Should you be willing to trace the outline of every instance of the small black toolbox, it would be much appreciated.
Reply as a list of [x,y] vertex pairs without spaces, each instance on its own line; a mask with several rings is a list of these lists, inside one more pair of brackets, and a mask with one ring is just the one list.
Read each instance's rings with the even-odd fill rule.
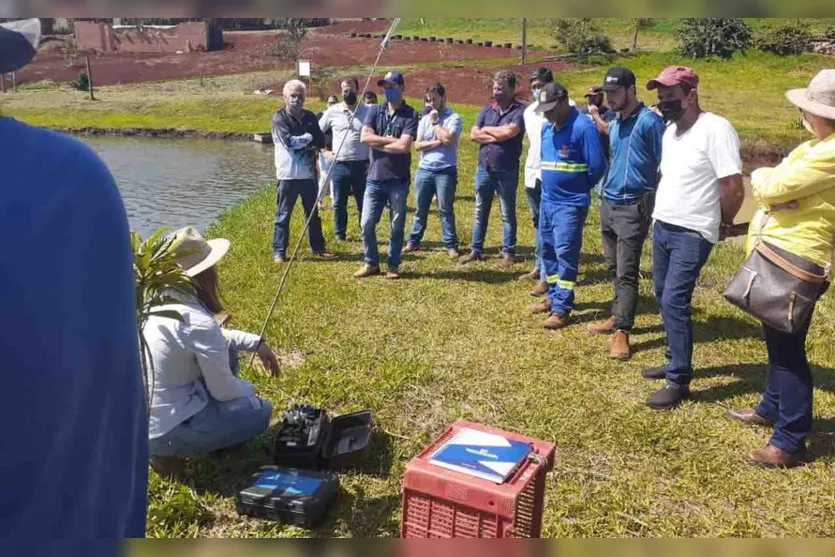
[[296,470],[273,466],[263,467],[260,473],[255,475],[253,485],[236,494],[236,508],[239,514],[311,528],[319,524],[336,499],[340,489],[338,479],[335,475],[323,472]]
[[304,406],[298,406],[285,413],[283,423],[277,434],[274,449],[274,463],[279,466],[308,469],[346,469],[360,466],[369,458],[371,447],[372,415],[371,410],[330,418],[325,411]]

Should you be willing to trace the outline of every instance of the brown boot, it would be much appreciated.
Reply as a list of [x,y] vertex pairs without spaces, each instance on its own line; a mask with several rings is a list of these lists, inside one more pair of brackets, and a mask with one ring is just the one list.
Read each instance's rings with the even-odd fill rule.
[[331,260],[333,259],[337,259],[338,257],[337,255],[333,253],[326,250],[325,251],[315,252],[313,252],[314,257],[321,259]]
[[789,453],[769,444],[764,448],[753,451],[749,456],[749,462],[756,466],[767,468],[793,468],[805,464],[801,454],[795,454]]
[[472,250],[469,254],[460,258],[458,263],[461,265],[466,265],[470,263],[483,260],[481,253]]
[[544,328],[551,330],[557,330],[562,329],[568,326],[568,320],[562,316],[554,313],[551,313],[544,323]]
[[151,456],[149,462],[152,469],[160,476],[167,479],[186,479],[186,462],[184,458],[171,456]]
[[392,280],[397,280],[401,278],[400,272],[398,267],[389,267],[388,271],[386,275],[386,278]]
[[551,311],[552,307],[551,301],[546,299],[542,302],[535,304],[531,307],[531,313],[536,314],[547,313]]
[[751,425],[766,427],[772,427],[773,423],[769,420],[761,416],[753,409],[748,409],[746,410],[732,410],[728,411],[727,416],[730,419],[742,422]]
[[515,265],[515,259],[513,255],[507,253],[503,253],[501,258],[502,260],[502,267],[509,268]]
[[544,296],[547,294],[550,287],[548,283],[543,281],[537,284],[531,291],[530,295],[534,297],[539,297]]
[[539,280],[541,273],[538,268],[534,268],[531,272],[523,274],[519,278],[520,281],[533,280]]
[[629,340],[629,334],[624,331],[617,331],[612,340],[610,354],[610,358],[622,361],[628,361],[631,357],[631,350]]
[[451,259],[456,260],[460,258],[460,252],[456,249],[452,249],[448,250],[448,257]]
[[600,335],[606,335],[611,334],[615,332],[616,318],[613,316],[608,319],[608,320],[601,322],[591,324],[586,328],[590,333]]
[[420,246],[417,244],[406,244],[408,245],[404,247],[402,251],[404,253],[408,253],[415,252],[420,250]]
[[378,275],[381,273],[379,265],[366,265],[354,274],[354,278],[360,279]]

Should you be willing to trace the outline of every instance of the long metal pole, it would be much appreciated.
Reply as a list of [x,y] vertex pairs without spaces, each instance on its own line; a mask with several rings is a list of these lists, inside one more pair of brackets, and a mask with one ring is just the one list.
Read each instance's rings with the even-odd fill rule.
[[527,18],[522,18],[522,56],[521,63],[523,66],[526,65],[527,55]]

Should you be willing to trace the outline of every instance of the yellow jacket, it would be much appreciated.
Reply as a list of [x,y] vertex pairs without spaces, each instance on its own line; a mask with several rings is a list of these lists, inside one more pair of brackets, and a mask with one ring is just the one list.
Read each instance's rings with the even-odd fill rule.
[[[835,133],[826,139],[807,142],[798,147],[775,168],[761,168],[753,171],[751,181],[753,194],[760,208],[750,223],[748,248],[749,254],[760,237],[768,243],[802,257],[825,268],[829,268],[835,244]],[[772,206],[793,201],[800,203],[798,209],[782,209],[769,213]]]

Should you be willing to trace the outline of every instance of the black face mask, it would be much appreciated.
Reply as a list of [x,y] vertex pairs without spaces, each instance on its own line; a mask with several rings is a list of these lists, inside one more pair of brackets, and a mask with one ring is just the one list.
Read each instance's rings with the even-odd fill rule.
[[659,107],[665,120],[673,122],[677,122],[684,116],[685,110],[682,106],[682,101],[677,99],[675,100],[663,101],[659,103]]
[[349,105],[354,105],[357,101],[358,97],[356,92],[351,91],[347,91],[343,96],[344,101]]

